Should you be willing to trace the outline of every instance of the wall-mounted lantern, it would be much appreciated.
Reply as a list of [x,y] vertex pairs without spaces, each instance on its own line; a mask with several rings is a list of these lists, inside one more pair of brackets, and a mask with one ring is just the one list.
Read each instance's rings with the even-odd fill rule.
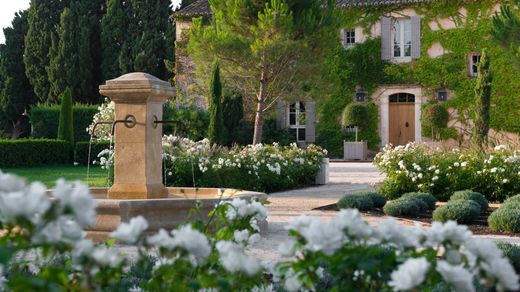
[[442,87],[438,90],[437,95],[437,100],[440,101],[446,101],[448,98],[448,90],[444,87]]
[[361,103],[366,101],[367,96],[367,92],[362,89],[364,88],[358,87],[356,88],[355,97],[355,101]]

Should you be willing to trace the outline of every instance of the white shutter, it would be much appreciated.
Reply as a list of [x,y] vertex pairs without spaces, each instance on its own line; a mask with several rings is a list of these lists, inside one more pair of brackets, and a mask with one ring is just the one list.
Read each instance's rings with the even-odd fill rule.
[[305,106],[306,110],[306,135],[305,139],[307,144],[315,143],[316,139],[316,129],[315,131],[316,123],[316,112],[315,107],[316,103],[313,101],[309,102],[306,102]]
[[283,129],[287,128],[287,118],[286,103],[282,100],[278,100],[277,102],[276,109],[277,107],[276,113],[277,121],[277,125],[279,129]]
[[419,16],[415,16],[411,17],[411,26],[412,42],[411,55],[413,59],[419,59],[421,55],[421,17]]
[[381,58],[384,60],[391,60],[392,58],[392,47],[391,18],[387,17],[381,17],[380,21],[381,23]]

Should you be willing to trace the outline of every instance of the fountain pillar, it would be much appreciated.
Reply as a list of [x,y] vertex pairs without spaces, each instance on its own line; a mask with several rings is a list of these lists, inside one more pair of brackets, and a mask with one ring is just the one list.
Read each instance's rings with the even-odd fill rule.
[[175,90],[170,84],[146,73],[130,73],[115,79],[107,81],[105,85],[100,86],[100,94],[110,98],[115,104],[115,120],[134,120],[136,123],[116,123],[114,142],[115,147],[114,168],[114,184],[108,191],[108,199],[126,200],[145,199],[159,199],[168,197],[168,192],[162,181],[162,125],[153,122],[162,119],[163,111],[163,105],[167,99],[175,95]]

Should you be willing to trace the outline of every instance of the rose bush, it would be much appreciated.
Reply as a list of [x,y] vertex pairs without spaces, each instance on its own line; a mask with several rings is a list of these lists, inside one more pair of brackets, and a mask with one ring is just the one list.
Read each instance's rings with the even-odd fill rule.
[[102,244],[97,244],[86,238],[83,229],[94,223],[96,202],[82,183],[68,184],[60,180],[51,198],[47,196],[43,185],[39,183],[26,184],[21,178],[0,172],[0,225],[3,235],[0,239],[0,284],[2,289],[18,291],[216,291],[244,291],[353,290],[392,291],[442,287],[459,291],[474,291],[482,286],[500,291],[519,289],[518,278],[511,265],[492,241],[474,240],[467,228],[453,223],[434,223],[430,229],[404,227],[391,220],[383,221],[374,228],[362,220],[357,210],[342,210],[332,221],[322,222],[317,218],[303,216],[295,218],[287,227],[291,239],[280,246],[281,255],[292,256],[289,260],[268,265],[246,253],[247,248],[260,239],[258,223],[266,219],[267,211],[261,203],[236,199],[219,203],[211,215],[213,228],[200,222],[183,225],[172,231],[162,230],[151,236],[142,234],[149,228],[146,219],[138,217],[120,225],[111,235],[114,240],[135,246],[137,253],[134,257],[124,256],[112,240]]
[[405,146],[392,147],[388,146],[375,157],[375,164],[387,176],[379,191],[391,199],[396,198],[405,193],[418,191],[432,194],[440,200],[448,200],[454,192],[469,189],[485,195],[488,200],[500,202],[510,197],[520,193],[520,152],[508,150],[506,146],[497,146],[492,152],[485,154],[476,153],[456,149],[449,151],[428,148],[427,145],[411,143]]

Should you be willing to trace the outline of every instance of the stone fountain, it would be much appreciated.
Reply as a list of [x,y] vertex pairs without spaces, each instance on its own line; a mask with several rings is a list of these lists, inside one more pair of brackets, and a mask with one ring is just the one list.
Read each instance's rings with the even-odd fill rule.
[[[162,141],[163,129],[162,125],[163,111],[163,105],[167,99],[175,95],[175,90],[170,84],[146,73],[130,73],[115,79],[107,81],[105,85],[100,86],[101,95],[108,97],[115,103],[115,120],[120,121],[115,126],[114,185],[108,189],[91,189],[92,193],[99,202],[97,213],[96,224],[87,231],[90,237],[96,240],[103,240],[122,222],[127,222],[132,218],[140,215],[146,218],[150,225],[149,232],[154,232],[161,228],[169,230],[174,228],[179,224],[189,220],[189,211],[195,206],[197,201],[201,203],[201,216],[193,219],[207,219],[207,213],[212,210],[217,202],[238,197],[248,200],[255,199],[267,199],[267,194],[229,189],[195,188],[166,188],[162,182]],[[264,222],[263,227],[268,226]]]

